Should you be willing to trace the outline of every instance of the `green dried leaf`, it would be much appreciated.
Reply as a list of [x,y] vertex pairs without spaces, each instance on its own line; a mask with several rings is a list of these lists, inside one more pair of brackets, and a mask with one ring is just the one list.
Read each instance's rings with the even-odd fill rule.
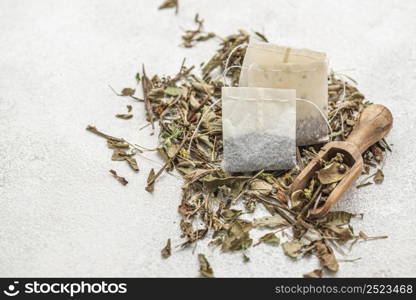
[[198,254],[198,258],[200,266],[200,272],[201,276],[208,278],[214,278],[214,273],[212,268],[209,263],[204,254]]
[[282,244],[282,247],[286,255],[292,258],[296,258],[301,254],[301,250],[303,246],[303,244],[298,240],[294,240],[292,241],[288,241]]
[[243,254],[243,262],[246,263],[250,262],[250,258],[244,253]]
[[111,148],[116,148],[125,149],[129,148],[129,144],[125,142],[122,142],[108,139],[107,142],[107,144],[108,148],[113,149]]
[[322,278],[322,273],[323,273],[322,269],[315,269],[315,270],[309,273],[304,274],[303,277],[306,278]]
[[242,211],[241,210],[231,209],[226,209],[228,210],[223,210],[221,214],[223,218],[226,222],[230,222],[233,221],[239,217],[242,213]]
[[379,184],[381,184],[384,180],[384,174],[382,170],[380,169],[378,169],[375,174],[374,179],[374,183]]
[[136,159],[132,157],[126,157],[126,160],[131,168],[135,171],[139,171],[139,169],[138,164]]
[[135,92],[135,89],[129,88],[124,88],[123,90],[122,88],[121,95],[124,96],[133,96]]
[[312,228],[309,228],[305,233],[300,240],[302,244],[308,246],[314,242],[322,239],[322,235],[316,230]]
[[338,271],[339,267],[337,260],[331,249],[322,242],[317,242],[314,244],[316,249],[316,255],[318,256],[321,265],[331,271],[336,272]]
[[261,237],[260,236],[259,243],[271,244],[270,245],[278,246],[280,242],[280,239],[276,236],[274,232],[272,232],[267,234],[266,234]]
[[166,87],[164,91],[166,95],[173,96],[178,96],[183,94],[183,89],[180,87]]
[[252,177],[236,177],[218,178],[211,175],[207,176],[203,179],[203,181],[204,185],[210,193],[216,190],[221,186],[226,186],[231,188],[231,193],[233,196],[237,196],[242,190],[245,184]]
[[246,223],[245,223],[238,219],[230,228],[227,232],[226,236],[224,238],[222,246],[222,251],[226,252],[229,251],[233,251],[244,250],[251,246],[252,240],[249,235],[249,231],[252,227]]
[[336,234],[336,235],[340,240],[345,242],[346,241],[353,239],[354,237],[350,229],[351,228],[345,227],[347,228],[343,228],[336,226],[329,226],[328,228]]
[[264,180],[258,179],[254,179],[250,184],[250,190],[259,192],[260,194],[267,195],[271,194],[273,190],[273,186],[271,184]]
[[267,38],[262,34],[258,32],[254,32],[256,36],[257,35],[262,41],[266,42],[269,42]]
[[290,224],[283,218],[279,215],[274,215],[276,216],[268,216],[256,219],[253,220],[253,227],[265,228],[269,228],[273,229],[286,226]]
[[117,114],[116,117],[122,119],[127,120],[132,118],[134,116],[131,114]]
[[169,239],[168,238],[166,246],[161,250],[161,253],[162,257],[166,259],[167,258],[171,256],[171,240]]
[[118,176],[117,172],[116,171],[111,169],[110,171],[109,169],[109,171],[115,179],[123,185],[127,185],[128,183],[128,182],[124,177]]
[[153,192],[154,190],[154,186],[155,172],[153,168],[152,168],[150,172],[149,173],[147,181],[148,184],[147,185],[145,188],[145,190],[149,192]]
[[356,215],[345,211],[332,211],[334,212],[329,212],[324,218],[317,221],[321,224],[323,224],[328,227],[333,226],[338,226],[347,225],[350,223],[351,217],[353,217]]

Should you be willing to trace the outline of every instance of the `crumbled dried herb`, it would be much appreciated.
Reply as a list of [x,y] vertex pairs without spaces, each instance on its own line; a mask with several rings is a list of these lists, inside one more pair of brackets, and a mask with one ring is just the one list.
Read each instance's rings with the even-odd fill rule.
[[204,20],[200,18],[199,14],[195,14],[194,21],[197,26],[197,28],[193,30],[186,30],[184,34],[182,36],[182,46],[189,48],[193,47],[198,42],[206,41],[217,36],[212,32],[208,32],[207,34],[204,30]]
[[[178,209],[181,217],[180,227],[184,241],[180,247],[188,247],[210,235],[212,239],[208,245],[221,247],[222,251],[244,251],[254,245],[249,232],[273,227],[276,231],[263,235],[257,242],[278,245],[281,239],[284,253],[290,257],[299,259],[305,255],[314,254],[319,260],[322,268],[335,272],[339,267],[334,251],[341,245],[372,239],[362,233],[355,236],[349,220],[357,215],[346,212],[331,212],[323,218],[313,219],[308,217],[309,210],[322,204],[327,196],[348,172],[350,166],[344,163],[342,154],[336,155],[327,161],[321,161],[321,168],[305,189],[287,196],[289,187],[300,172],[317,154],[322,145],[297,148],[299,169],[274,172],[270,171],[241,175],[224,173],[221,164],[223,153],[221,104],[221,87],[225,84],[218,78],[218,72],[224,71],[225,62],[231,53],[228,66],[238,66],[227,70],[227,74],[231,87],[238,84],[240,70],[250,35],[241,29],[238,33],[222,38],[215,54],[205,63],[201,64],[201,75],[194,73],[195,66],[186,66],[184,59],[177,74],[173,76],[148,76],[143,68],[136,76],[137,83],[142,85],[143,100],[135,96],[136,89],[125,88],[120,94],[144,103],[147,119],[154,130],[154,122],[158,122],[160,127],[158,151],[166,162],[157,172],[152,168],[148,176],[146,190],[151,193],[159,176],[164,172],[169,172],[175,168],[182,176],[184,183],[182,187],[183,191]],[[355,86],[355,81],[345,75],[332,72],[329,77],[329,120],[332,130],[331,140],[345,140],[351,132],[361,111],[370,104]],[[109,148],[113,149],[113,159],[126,160],[134,170],[135,164],[131,162],[135,153],[147,150],[137,145],[101,132],[91,125],[86,129],[105,138]],[[366,173],[385,160],[385,152],[392,150],[384,139],[363,153]],[[193,47],[197,42],[216,36],[203,31],[203,22],[197,14],[195,18],[196,30],[187,30],[182,38],[184,47]],[[199,254],[201,276],[213,277],[213,271],[204,255]],[[261,204],[270,213],[253,220],[245,219]],[[376,183],[381,183],[384,177],[381,168],[371,176]],[[165,1],[160,8],[177,7],[177,1]],[[322,277],[322,270],[315,270],[304,277]],[[254,33],[259,38],[267,42],[265,35]],[[248,256],[243,252],[243,262],[249,261]],[[292,235],[284,234],[286,230],[292,230]],[[282,239],[276,235],[280,232]],[[244,212],[239,204],[245,207]]]

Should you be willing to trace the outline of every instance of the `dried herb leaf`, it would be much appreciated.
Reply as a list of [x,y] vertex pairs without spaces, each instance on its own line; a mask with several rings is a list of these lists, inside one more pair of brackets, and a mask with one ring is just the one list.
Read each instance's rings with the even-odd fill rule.
[[117,179],[117,181],[121,183],[123,185],[127,185],[128,183],[128,182],[124,177],[118,176],[116,171],[111,169],[111,170],[108,171],[113,175],[113,177]]
[[274,215],[276,216],[268,216],[256,219],[253,220],[253,227],[266,228],[270,228],[272,229],[281,227],[289,225],[289,223],[284,218],[279,215]]
[[280,239],[276,236],[274,232],[272,232],[267,234],[266,234],[261,237],[260,238],[258,243],[263,243],[278,246],[280,242]]
[[182,95],[183,91],[183,89],[179,87],[167,87],[164,91],[166,95],[173,96],[177,96]]
[[132,118],[134,116],[131,114],[116,114],[116,117],[122,119],[127,120]]
[[379,184],[381,184],[384,180],[384,174],[382,170],[380,169],[378,169],[375,174],[374,179],[374,183]]
[[249,231],[252,227],[240,221],[235,221],[227,232],[226,236],[224,238],[222,245],[222,251],[226,252],[231,251],[244,250],[251,246],[252,240],[249,235]]
[[125,149],[129,148],[129,144],[125,142],[122,142],[108,139],[107,142],[108,149],[109,148],[116,148]]
[[292,258],[296,258],[301,254],[301,250],[303,246],[303,244],[298,240],[294,240],[292,241],[288,241],[283,243],[282,246],[283,249],[285,254],[290,257]]
[[322,278],[322,269],[315,269],[314,271],[307,273],[302,276],[305,278]]
[[171,256],[171,240],[169,239],[168,238],[166,246],[161,250],[161,253],[162,257],[166,259],[167,258]]
[[150,172],[149,173],[147,181],[148,185],[146,186],[145,190],[149,192],[153,192],[154,190],[154,186],[155,172],[153,168],[152,168]]
[[198,254],[198,258],[200,266],[200,272],[201,276],[208,278],[214,278],[214,273],[212,268],[209,263],[204,254]]
[[121,92],[121,95],[124,96],[133,96],[135,93],[135,89],[129,88],[123,88]]
[[341,172],[343,164],[336,162],[334,162],[316,172],[319,180],[322,184],[329,184],[334,183],[339,181],[346,176],[347,172],[345,170]]
[[178,9],[178,0],[165,0],[159,7],[158,9],[160,10],[162,9],[175,8],[175,12],[177,15]]
[[126,160],[131,168],[135,171],[139,171],[139,169],[137,161],[134,157],[126,157]]
[[243,254],[243,262],[246,263],[250,262],[250,258],[244,253]]

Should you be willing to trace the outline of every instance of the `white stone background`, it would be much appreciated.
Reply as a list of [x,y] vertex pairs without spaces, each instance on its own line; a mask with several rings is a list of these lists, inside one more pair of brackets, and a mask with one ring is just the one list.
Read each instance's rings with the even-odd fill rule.
[[[219,277],[297,277],[319,266],[316,258],[293,261],[284,255],[281,249],[263,245],[250,250],[251,263],[243,264],[240,254],[223,254],[199,243],[194,251],[175,249],[170,259],[162,260],[159,252],[169,237],[175,246],[180,242],[177,210],[181,188],[177,178],[165,174],[158,180],[153,195],[144,191],[144,182],[153,163],[140,159],[141,172],[135,175],[126,164],[110,160],[111,153],[104,140],[84,130],[87,124],[92,124],[105,131],[149,147],[156,146],[156,137],[139,128],[145,123],[143,105],[133,103],[135,117],[128,121],[116,119],[114,114],[126,112],[125,105],[133,101],[115,96],[108,85],[118,90],[135,84],[134,76],[141,63],[145,63],[149,74],[175,74],[184,56],[190,64],[197,64],[209,58],[217,46],[217,41],[202,43],[190,50],[178,47],[183,28],[193,28],[193,17],[198,11],[206,21],[205,28],[224,36],[241,29],[264,32],[272,42],[299,47],[306,47],[326,52],[330,58],[331,67],[350,75],[358,81],[360,90],[371,100],[389,106],[395,119],[393,129],[388,139],[394,149],[385,166],[385,181],[382,185],[350,190],[337,207],[365,214],[364,219],[354,221],[355,228],[371,235],[389,235],[388,239],[357,244],[347,256],[336,254],[341,259],[362,258],[356,262],[340,262],[340,273],[331,276],[355,277],[360,276],[416,276],[415,208],[415,161],[416,1],[263,1],[181,0],[179,15],[175,16],[173,10],[157,11],[160,1],[33,1],[1,0],[0,8],[0,276],[83,276],[198,277],[197,253],[204,252]],[[130,180],[128,186],[121,186],[107,173],[111,167]]]

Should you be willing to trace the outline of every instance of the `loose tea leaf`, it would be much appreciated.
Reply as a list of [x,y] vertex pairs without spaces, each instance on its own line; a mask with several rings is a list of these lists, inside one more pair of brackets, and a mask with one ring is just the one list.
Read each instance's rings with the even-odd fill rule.
[[266,228],[272,228],[270,229],[286,226],[288,225],[288,222],[283,218],[279,215],[274,215],[276,216],[268,216],[257,219],[254,219],[253,223],[253,227]]
[[380,169],[379,168],[375,174],[374,178],[374,182],[377,184],[381,184],[384,180],[384,174],[382,170]]
[[285,254],[290,257],[292,258],[296,258],[301,254],[301,250],[303,246],[301,242],[298,240],[294,240],[292,241],[288,241],[283,243],[282,246],[283,249]]
[[213,270],[210,265],[204,254],[198,254],[198,258],[200,266],[200,272],[201,276],[208,278],[214,278],[214,274]]
[[152,168],[148,176],[147,182],[147,186],[146,186],[145,190],[149,192],[153,192],[154,190],[154,180],[156,176],[155,173],[154,169]]
[[175,14],[179,13],[178,12],[179,4],[178,5],[178,0],[165,0],[159,7],[158,9],[160,10],[162,9],[175,8]]
[[131,168],[135,171],[139,171],[139,169],[137,161],[134,157],[126,157],[126,160]]
[[161,250],[161,253],[162,257],[166,259],[167,258],[171,256],[171,240],[169,239],[168,238],[166,246]]
[[265,234],[264,236],[260,237],[259,242],[256,244],[263,243],[278,246],[280,242],[280,239],[276,236],[274,232],[270,232],[272,233]]
[[135,89],[129,88],[124,88],[123,90],[122,88],[121,95],[124,96],[133,96],[135,93]]
[[118,176],[116,171],[111,169],[111,170],[108,171],[113,175],[113,177],[117,179],[117,181],[121,183],[123,185],[127,185],[128,183],[128,182],[124,177]]
[[127,120],[132,118],[134,116],[131,114],[116,114],[116,117],[122,119]]
[[250,258],[245,254],[243,252],[243,262],[246,263],[250,262]]
[[315,269],[315,270],[309,273],[304,274],[303,277],[306,278],[322,278],[322,269]]

